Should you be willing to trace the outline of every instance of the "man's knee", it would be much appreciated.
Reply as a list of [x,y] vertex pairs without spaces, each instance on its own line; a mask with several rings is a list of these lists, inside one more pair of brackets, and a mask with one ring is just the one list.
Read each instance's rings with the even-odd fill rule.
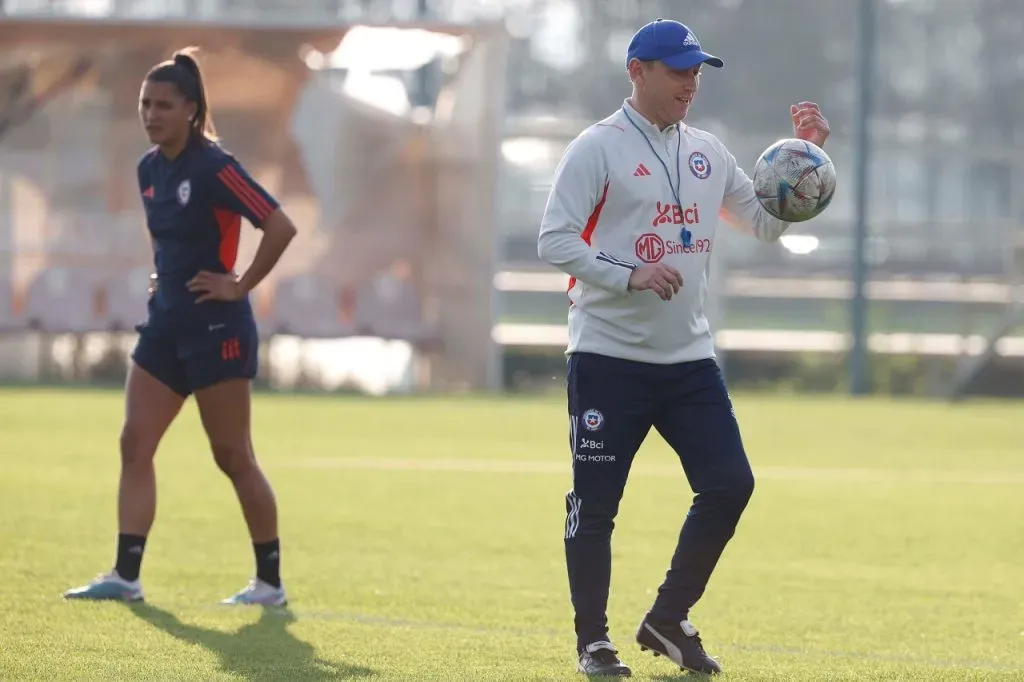
[[713,486],[698,493],[697,502],[714,509],[719,515],[732,521],[736,521],[741,516],[753,494],[755,481],[752,471],[748,467],[720,476]]
[[742,502],[744,505],[748,502],[752,495],[755,487],[755,479],[752,472],[749,468],[745,468],[729,477],[728,482],[726,486],[731,496]]
[[598,499],[588,497],[586,501],[574,491],[570,491],[566,496],[566,508],[567,512],[565,532],[565,540],[581,537],[592,536],[606,536],[611,534],[614,528],[614,520],[617,514],[618,506],[603,502]]

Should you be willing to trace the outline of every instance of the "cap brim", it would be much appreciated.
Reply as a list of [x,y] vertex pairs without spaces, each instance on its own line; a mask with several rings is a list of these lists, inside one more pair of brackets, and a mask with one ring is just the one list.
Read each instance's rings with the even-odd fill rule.
[[707,64],[713,67],[720,68],[724,66],[724,62],[719,58],[699,50],[693,50],[663,58],[660,60],[671,69],[684,70],[693,68],[701,64]]

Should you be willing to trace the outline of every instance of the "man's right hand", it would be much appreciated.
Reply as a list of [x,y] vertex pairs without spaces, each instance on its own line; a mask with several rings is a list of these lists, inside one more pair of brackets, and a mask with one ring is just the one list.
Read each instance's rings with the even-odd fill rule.
[[633,270],[629,278],[628,291],[637,291],[650,290],[657,294],[661,299],[667,301],[671,299],[674,294],[678,293],[683,284],[682,274],[676,269],[662,263],[642,265]]

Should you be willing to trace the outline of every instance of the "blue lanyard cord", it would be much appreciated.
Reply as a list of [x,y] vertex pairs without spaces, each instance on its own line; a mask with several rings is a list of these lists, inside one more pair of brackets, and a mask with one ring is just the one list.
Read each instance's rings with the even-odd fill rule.
[[[681,142],[681,134],[677,126],[677,140],[676,163],[677,174],[674,185],[671,174],[667,165],[655,148],[649,137],[630,116],[624,105],[622,109],[627,119],[647,143],[650,149],[661,165],[668,179],[670,188],[677,206],[682,210],[682,204],[680,198],[681,173],[680,164]],[[680,234],[684,248],[689,248],[691,244],[692,234],[686,229],[684,224],[681,229]]]

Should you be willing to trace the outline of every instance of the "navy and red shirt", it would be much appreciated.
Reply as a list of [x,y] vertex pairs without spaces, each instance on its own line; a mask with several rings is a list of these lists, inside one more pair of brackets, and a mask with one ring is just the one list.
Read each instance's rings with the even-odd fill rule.
[[211,301],[196,305],[198,295],[187,290],[187,282],[202,270],[221,273],[233,272],[236,264],[242,217],[257,228],[279,207],[275,199],[253,180],[234,157],[214,142],[196,138],[174,159],[168,159],[157,147],[146,153],[138,163],[138,180],[154,250],[158,287],[151,301],[149,326],[157,326],[160,322],[215,321],[253,314],[248,298],[233,302]]

